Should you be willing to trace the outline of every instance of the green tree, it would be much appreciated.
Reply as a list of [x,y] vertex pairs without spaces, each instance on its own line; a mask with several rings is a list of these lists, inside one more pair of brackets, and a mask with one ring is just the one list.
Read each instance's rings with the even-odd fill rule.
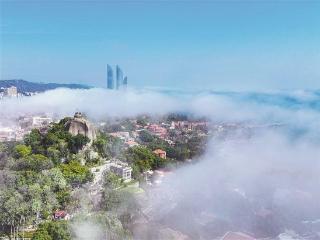
[[38,153],[42,153],[44,152],[44,148],[41,143],[42,139],[42,137],[40,131],[37,129],[33,129],[30,134],[29,134],[24,137],[24,141],[27,146],[31,146],[32,150],[32,152],[37,154]]
[[77,134],[79,135],[73,136],[71,137],[68,142],[68,147],[70,152],[75,154],[80,150],[88,143],[90,142],[90,139],[87,137],[81,134]]
[[58,144],[59,140],[59,136],[55,133],[51,131],[52,132],[48,132],[44,137],[42,143],[46,146],[53,146]]
[[104,179],[104,185],[106,188],[113,189],[119,188],[121,185],[121,178],[120,178],[115,174],[111,172],[107,172]]
[[79,186],[79,185],[87,182],[92,180],[93,176],[93,174],[92,174],[87,166],[82,166],[79,162],[75,161],[71,161],[70,163],[66,164],[61,164],[59,167],[62,173],[67,180],[67,181],[73,185]]
[[145,126],[148,124],[148,120],[146,118],[142,117],[138,117],[137,120],[137,124],[138,124],[144,127]]
[[43,170],[49,169],[53,167],[53,165],[52,161],[45,156],[41,154],[33,154],[24,158],[21,158],[15,161],[14,166],[14,168],[15,170],[24,171],[28,170],[31,171],[39,172]]
[[142,173],[147,170],[161,168],[166,166],[168,160],[160,158],[154,154],[151,150],[145,147],[134,147],[128,149],[125,155],[127,162],[131,163],[133,168],[133,175],[136,179],[137,178],[139,177],[139,173]]
[[147,142],[151,142],[154,141],[155,137],[148,131],[146,130],[144,130],[140,132],[139,136],[141,140],[141,141],[149,143]]
[[69,204],[71,200],[71,190],[68,188],[64,188],[66,189],[61,189],[56,192],[56,197],[58,202],[62,208],[63,209],[67,208],[67,207]]
[[48,158],[50,158],[54,164],[59,164],[61,159],[61,155],[62,155],[60,151],[55,147],[53,146],[51,146],[47,148],[47,154]]
[[40,229],[42,230],[37,230],[32,237],[32,240],[53,240],[52,238],[46,230]]
[[45,238],[34,238],[31,240],[36,240],[40,239],[49,240],[51,239],[56,240],[71,240],[71,230],[69,224],[65,221],[50,221],[52,222],[47,222],[39,225],[38,229],[34,235],[36,237],[40,236],[41,237],[47,237]]
[[32,150],[31,146],[27,146],[22,144],[19,144],[14,147],[14,157],[17,158],[21,158],[29,156],[32,152]]
[[96,151],[98,152],[100,156],[105,158],[110,156],[110,154],[108,150],[108,145],[107,147],[108,141],[107,136],[104,134],[99,134],[95,141],[94,141],[92,145],[95,150]]
[[22,194],[17,191],[13,189],[6,189],[0,192],[0,225],[2,232],[6,234],[11,240],[12,235],[14,239],[17,235],[19,227],[23,224],[28,217],[28,206]]
[[166,148],[167,154],[168,157],[174,159],[178,160],[179,161],[183,161],[189,158],[190,158],[190,151],[187,145],[188,144],[182,143],[178,143],[173,147],[168,147]]
[[64,189],[67,187],[67,183],[66,180],[63,175],[61,171],[58,167],[57,167],[49,170],[44,173],[50,180],[50,186],[54,191]]

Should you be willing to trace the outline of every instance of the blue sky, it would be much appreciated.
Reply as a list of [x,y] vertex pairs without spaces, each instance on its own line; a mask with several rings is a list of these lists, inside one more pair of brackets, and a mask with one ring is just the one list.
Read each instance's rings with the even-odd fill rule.
[[85,83],[96,86],[106,86],[106,64],[119,64],[128,76],[129,84],[135,87],[153,87],[224,90],[306,89],[320,88],[320,1],[187,1],[151,1],[146,0],[134,1],[45,1],[1,1],[1,79],[21,78],[32,81],[55,82],[72,82]]

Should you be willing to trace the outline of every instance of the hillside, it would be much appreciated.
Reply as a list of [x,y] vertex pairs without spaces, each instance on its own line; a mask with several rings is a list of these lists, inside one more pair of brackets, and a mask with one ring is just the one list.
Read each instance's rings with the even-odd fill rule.
[[8,87],[13,86],[17,87],[18,91],[19,92],[23,93],[24,92],[41,92],[58,88],[82,89],[89,89],[90,87],[85,85],[77,84],[69,84],[49,83],[37,83],[19,79],[15,79],[13,80],[0,80],[0,88],[4,87],[4,88]]

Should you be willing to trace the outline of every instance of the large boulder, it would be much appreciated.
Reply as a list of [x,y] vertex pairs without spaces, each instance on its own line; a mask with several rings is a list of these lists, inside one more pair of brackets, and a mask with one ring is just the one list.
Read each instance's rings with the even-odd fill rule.
[[91,142],[96,139],[96,131],[93,125],[86,119],[84,117],[80,112],[76,112],[73,118],[68,121],[65,125],[66,129],[74,136],[81,134],[89,138]]

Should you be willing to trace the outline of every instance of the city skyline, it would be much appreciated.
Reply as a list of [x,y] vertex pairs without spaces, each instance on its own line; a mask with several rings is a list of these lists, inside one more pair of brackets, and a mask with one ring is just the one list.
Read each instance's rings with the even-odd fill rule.
[[119,66],[120,65],[116,65],[115,70],[116,68],[115,75],[115,79],[113,69],[111,65],[107,64],[107,87],[108,89],[123,90],[127,89],[127,83],[128,85],[127,76],[123,77],[123,72]]

